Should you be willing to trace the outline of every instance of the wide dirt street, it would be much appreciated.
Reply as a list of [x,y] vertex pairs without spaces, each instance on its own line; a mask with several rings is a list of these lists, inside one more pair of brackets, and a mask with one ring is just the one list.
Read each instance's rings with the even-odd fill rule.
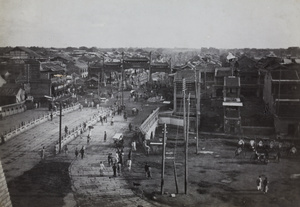
[[[271,159],[268,164],[250,161],[250,157],[253,152],[248,151],[245,156],[241,155],[234,157],[234,153],[237,144],[237,140],[222,139],[210,137],[206,137],[206,141],[203,140],[199,142],[200,149],[202,148],[209,153],[196,155],[195,141],[189,146],[188,195],[184,195],[184,168],[183,147],[176,149],[178,155],[175,160],[178,164],[176,165],[179,187],[179,194],[174,198],[169,195],[176,192],[174,176],[173,160],[166,161],[165,192],[163,196],[159,196],[160,184],[160,165],[161,155],[152,155],[146,158],[153,169],[154,180],[146,180],[141,183],[146,187],[145,193],[152,197],[155,191],[156,200],[174,206],[205,206],[209,207],[214,206],[227,207],[240,206],[255,207],[272,207],[276,206],[280,207],[285,206],[294,207],[298,207],[300,202],[300,181],[299,177],[300,169],[300,164],[299,154],[288,158],[284,153],[280,162],[278,163]],[[266,194],[256,189],[256,180],[260,174],[263,178],[267,177],[269,181],[269,190]],[[139,155],[136,159],[143,159]],[[298,174],[298,178],[295,178],[294,174]]]
[[[284,153],[280,162],[278,163],[271,159],[269,163],[250,162],[251,151],[247,151],[246,155],[233,156],[237,143],[236,138],[229,139],[217,138],[213,135],[200,137],[199,146],[205,153],[196,154],[195,141],[192,137],[190,138],[188,170],[188,194],[184,195],[184,161],[183,146],[178,144],[175,151],[174,143],[168,143],[167,150],[175,152],[179,192],[175,197],[170,197],[176,190],[174,176],[173,160],[166,160],[165,187],[165,194],[160,196],[161,172],[161,154],[150,153],[148,157],[141,145],[137,144],[137,150],[132,155],[132,168],[130,172],[125,165],[122,169],[120,176],[113,177],[112,169],[107,163],[107,153],[115,153],[112,137],[116,132],[123,132],[125,136],[124,156],[126,161],[133,133],[128,133],[128,125],[130,121],[134,126],[139,126],[149,113],[159,105],[152,104],[138,103],[127,102],[129,113],[132,106],[138,106],[141,112],[139,116],[129,116],[127,123],[120,115],[115,116],[115,122],[112,127],[108,122],[103,125],[99,122],[93,127],[91,143],[87,144],[87,132],[70,143],[67,154],[63,153],[54,156],[53,151],[54,144],[58,137],[58,118],[40,125],[16,137],[0,146],[0,152],[2,163],[8,183],[10,194],[14,207],[35,206],[127,206],[202,206],[209,207],[213,206],[228,207],[280,207],[284,206],[293,207],[298,207],[300,202],[300,180],[296,175],[300,173],[299,154],[288,158]],[[84,108],[83,110],[70,113],[63,117],[63,126],[67,124],[70,130],[98,112],[96,109]],[[269,177],[269,190],[266,194],[256,189],[256,180],[259,175]],[[75,159],[74,149],[85,145],[86,151],[84,158]],[[145,161],[152,167],[152,179],[146,179],[144,171]],[[42,162],[39,153],[42,146],[46,146],[46,159]],[[105,175],[101,177],[99,172],[100,166],[100,161],[104,161],[105,167]],[[103,139],[103,131],[107,131],[107,143]],[[182,136],[179,132],[178,137]]]

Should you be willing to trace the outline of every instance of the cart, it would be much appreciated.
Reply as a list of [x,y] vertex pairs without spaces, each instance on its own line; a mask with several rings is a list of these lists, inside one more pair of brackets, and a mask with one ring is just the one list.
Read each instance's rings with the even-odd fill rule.
[[115,144],[116,148],[120,148],[123,147],[123,142],[124,142],[123,138],[123,134],[121,133],[117,133],[113,136],[113,140]]

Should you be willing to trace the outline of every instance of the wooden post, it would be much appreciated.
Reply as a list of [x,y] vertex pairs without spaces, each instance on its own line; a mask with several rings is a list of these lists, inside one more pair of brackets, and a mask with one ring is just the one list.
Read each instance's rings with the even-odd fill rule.
[[[184,135],[185,143],[188,141],[186,141],[187,139],[186,134],[187,136],[186,130],[187,132],[186,125],[186,113],[185,98],[186,82],[184,78],[183,81],[183,111],[184,109],[183,116],[183,121]],[[187,161],[186,152],[185,155],[185,181],[184,190],[186,195],[187,189],[187,179],[186,175]],[[187,148],[187,144],[184,145],[186,145],[185,147],[185,151],[187,151],[186,146]]]
[[188,101],[188,112],[186,132],[185,153],[185,194],[187,194],[188,176],[188,147],[189,141],[188,143],[189,135],[189,119],[190,103],[190,94],[189,92]]
[[123,83],[124,79],[124,52],[122,52],[122,62],[121,67],[122,65],[121,80],[122,78],[121,83],[121,87],[122,93],[121,96],[122,94],[121,104],[123,109],[124,101],[124,84],[123,86],[124,82]]
[[98,73],[98,98],[100,98],[100,70]]
[[[199,98],[198,83],[197,72],[195,67],[195,90],[196,106],[196,154],[198,154],[198,147],[199,131],[199,119],[198,121],[199,117],[198,113],[199,109],[198,107],[199,103]],[[199,72],[200,74],[200,71]]]
[[166,151],[165,153],[166,148],[165,150],[166,146],[166,124],[164,124],[164,128],[163,143],[162,148],[163,146],[162,155],[162,164],[161,179],[161,195],[163,195],[164,191],[164,181],[165,165],[165,157]]
[[174,171],[175,183],[176,189],[176,193],[177,195],[179,190],[178,189],[178,183],[177,176],[176,167],[175,160],[173,160]]
[[150,60],[149,65],[149,75],[148,80],[151,84],[152,82],[152,74],[151,76],[152,70],[151,65],[152,57],[152,53],[150,50],[149,55],[149,60],[150,58],[149,62]]
[[59,152],[61,152],[61,143],[62,139],[61,135],[62,125],[62,105],[60,101],[60,113],[59,118],[60,116],[59,123]]

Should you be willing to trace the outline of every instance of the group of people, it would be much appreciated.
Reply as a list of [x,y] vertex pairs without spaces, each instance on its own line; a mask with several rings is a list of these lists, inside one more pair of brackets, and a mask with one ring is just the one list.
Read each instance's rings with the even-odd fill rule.
[[258,191],[262,191],[263,193],[267,193],[269,189],[268,183],[269,183],[267,176],[266,178],[265,176],[263,180],[262,176],[259,176],[256,181],[257,187],[257,189]]
[[76,159],[77,159],[80,152],[81,158],[82,160],[84,158],[85,148],[83,145],[82,147],[78,152],[78,148],[76,146],[75,151],[75,155]]

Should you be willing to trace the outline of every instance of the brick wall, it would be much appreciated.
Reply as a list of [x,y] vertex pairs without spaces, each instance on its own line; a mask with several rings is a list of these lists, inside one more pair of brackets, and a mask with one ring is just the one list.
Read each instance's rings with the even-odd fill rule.
[[12,202],[11,204],[10,196],[9,194],[7,185],[5,177],[3,170],[1,160],[0,162],[0,206],[3,207],[12,207]]

